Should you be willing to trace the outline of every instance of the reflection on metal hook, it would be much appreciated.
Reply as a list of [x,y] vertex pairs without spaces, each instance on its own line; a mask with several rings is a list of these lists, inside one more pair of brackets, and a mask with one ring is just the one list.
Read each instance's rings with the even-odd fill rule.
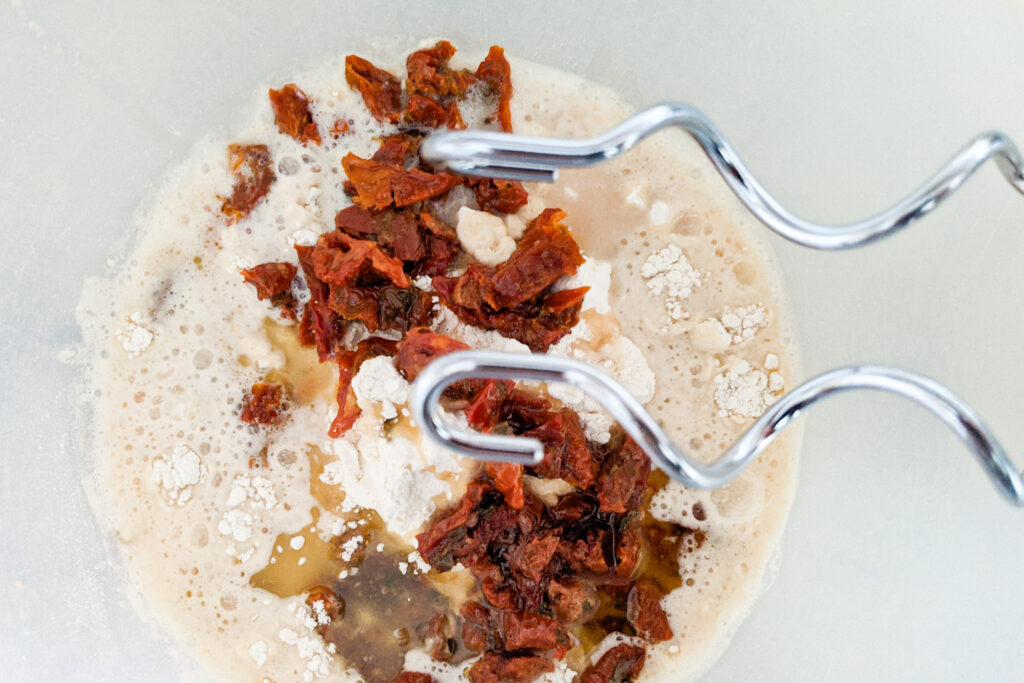
[[416,422],[425,434],[440,445],[458,453],[483,460],[536,464],[543,456],[543,446],[537,439],[486,434],[453,427],[442,419],[439,408],[441,393],[454,382],[474,378],[529,380],[570,384],[596,399],[649,456],[654,464],[676,481],[693,488],[712,489],[724,486],[741,473],[795,417],[822,398],[852,390],[876,390],[902,396],[925,408],[947,425],[971,452],[1004,497],[1016,506],[1024,507],[1024,481],[1003,450],[972,409],[938,383],[903,370],[878,366],[852,366],[833,370],[808,380],[780,398],[716,461],[707,465],[694,461],[678,448],[640,403],[620,384],[592,366],[571,360],[545,356],[481,351],[461,351],[440,357],[427,366],[414,381],[411,404]]
[[555,181],[559,168],[589,166],[616,157],[656,131],[672,126],[681,127],[694,138],[736,195],[761,222],[781,236],[803,246],[826,250],[854,248],[887,237],[930,212],[956,190],[988,159],[993,158],[1003,175],[1019,192],[1024,193],[1024,161],[1014,143],[1001,132],[988,132],[975,138],[910,196],[875,216],[843,226],[827,226],[806,221],[788,212],[757,181],[719,130],[702,112],[684,103],[663,103],[639,112],[605,133],[594,138],[579,140],[528,137],[501,133],[474,131],[436,133],[424,140],[420,154],[426,160],[459,173],[535,181]]

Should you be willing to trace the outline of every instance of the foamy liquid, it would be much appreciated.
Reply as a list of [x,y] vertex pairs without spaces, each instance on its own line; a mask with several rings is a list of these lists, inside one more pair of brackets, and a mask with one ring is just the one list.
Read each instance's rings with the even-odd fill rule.
[[[98,514],[118,534],[147,606],[217,674],[235,680],[301,680],[304,675],[319,676],[297,646],[280,640],[284,628],[308,637],[296,615],[298,598],[280,598],[250,586],[249,577],[268,563],[278,533],[300,531],[311,525],[309,448],[332,451],[325,429],[335,408],[330,388],[313,393],[278,432],[255,432],[238,420],[238,403],[250,385],[287,361],[264,331],[269,309],[239,277],[239,269],[267,261],[294,260],[292,242],[332,229],[334,214],[349,203],[341,191],[340,159],[348,151],[368,157],[384,130],[347,86],[340,57],[292,78],[310,97],[322,132],[336,119],[353,119],[353,134],[321,147],[305,147],[277,132],[263,84],[254,96],[250,122],[229,139],[203,140],[181,166],[171,172],[140,219],[133,249],[106,280],[88,283],[79,314],[93,357]],[[798,369],[777,271],[742,211],[694,143],[670,130],[620,159],[593,169],[565,173],[557,184],[527,187],[537,202],[562,208],[585,256],[613,264],[609,302],[624,335],[638,345],[657,378],[655,397],[647,405],[680,444],[697,458],[711,462],[750,422],[720,413],[715,401],[715,377],[740,359],[760,369],[769,353],[776,355],[788,385]],[[786,433],[732,485],[715,492],[694,492],[672,484],[655,499],[655,515],[703,529],[707,539],[700,549],[680,556],[684,584],[664,600],[677,638],[651,648],[641,681],[695,678],[717,658],[765,582],[793,494],[799,435]],[[513,59],[513,125],[522,134],[582,137],[604,130],[630,112],[612,92],[563,72]],[[232,186],[225,153],[228,142],[269,144],[278,176],[267,198],[243,221],[227,227],[218,206]],[[670,244],[676,244],[705,279],[684,302],[689,318],[670,321],[663,297],[651,296],[641,270],[648,256]],[[266,510],[245,501],[236,508],[253,518],[251,537],[241,542],[219,530],[234,478],[252,473],[247,462],[265,452],[276,503]],[[763,303],[768,320],[751,339],[712,351],[692,343],[693,326],[726,310]],[[180,505],[151,478],[155,460],[167,458],[177,445],[198,454],[206,477],[189,488],[189,499]],[[333,660],[326,680],[354,680],[355,673]],[[141,351],[130,343],[132,324],[154,335]],[[258,667],[249,648],[264,642],[267,661]],[[404,58],[373,60],[400,75]],[[456,65],[473,66],[482,55],[457,54]],[[694,520],[692,507],[700,502],[707,519]]]

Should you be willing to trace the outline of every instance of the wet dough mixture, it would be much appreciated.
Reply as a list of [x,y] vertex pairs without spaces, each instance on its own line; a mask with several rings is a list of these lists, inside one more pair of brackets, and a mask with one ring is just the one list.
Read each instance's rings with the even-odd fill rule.
[[88,282],[79,314],[93,360],[97,512],[119,538],[139,586],[140,601],[218,675],[237,680],[498,681],[678,680],[697,676],[715,661],[766,580],[793,493],[797,441],[788,433],[730,486],[715,492],[691,491],[665,480],[595,402],[571,388],[483,382],[457,384],[445,397],[450,420],[482,430],[532,434],[546,443],[546,460],[539,467],[489,466],[453,455],[423,440],[408,410],[410,380],[432,357],[462,348],[552,353],[594,364],[623,382],[693,456],[710,462],[785,389],[796,364],[777,272],[708,162],[682,134],[664,133],[619,160],[541,185],[458,177],[430,168],[416,154],[422,136],[435,128],[481,128],[544,136],[585,137],[615,124],[631,111],[612,92],[573,75],[504,56],[501,49],[466,55],[444,42],[423,44],[408,53],[337,58],[256,93],[247,122],[228,139],[205,139],[166,179],[140,219],[134,242],[108,279]]

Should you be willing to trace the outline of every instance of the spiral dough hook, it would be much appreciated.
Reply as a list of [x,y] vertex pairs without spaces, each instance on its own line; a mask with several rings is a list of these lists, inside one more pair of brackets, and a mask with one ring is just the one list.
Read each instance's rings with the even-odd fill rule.
[[692,106],[682,103],[662,103],[637,113],[610,130],[594,138],[577,140],[531,137],[491,132],[470,131],[437,133],[427,138],[421,146],[421,155],[425,160],[459,173],[533,181],[554,182],[559,168],[590,166],[615,157],[631,148],[644,138],[666,127],[679,126],[694,138],[736,195],[760,221],[773,231],[792,242],[815,249],[836,250],[858,247],[889,236],[930,212],[956,190],[988,159],[993,158],[1003,175],[1019,192],[1024,193],[1024,162],[1015,144],[1001,132],[988,132],[976,137],[916,191],[890,208],[872,217],[848,225],[828,226],[806,221],[788,212],[754,178],[727,140],[707,116]]
[[445,388],[458,381],[476,378],[538,381],[573,385],[601,404],[659,467],[673,479],[691,488],[712,489],[724,486],[740,474],[794,418],[816,402],[832,395],[854,390],[876,390],[902,396],[927,409],[952,430],[980,464],[1001,494],[1014,505],[1024,508],[1024,480],[1002,448],[973,410],[940,384],[904,370],[879,366],[851,366],[832,370],[807,381],[780,398],[711,465],[692,461],[670,438],[645,409],[621,384],[589,365],[568,359],[545,356],[484,351],[460,351],[435,359],[418,376],[413,384],[411,405],[415,420],[425,434],[444,448],[478,459],[534,465],[543,459],[543,445],[538,439],[475,432],[455,427],[442,418],[439,401]]

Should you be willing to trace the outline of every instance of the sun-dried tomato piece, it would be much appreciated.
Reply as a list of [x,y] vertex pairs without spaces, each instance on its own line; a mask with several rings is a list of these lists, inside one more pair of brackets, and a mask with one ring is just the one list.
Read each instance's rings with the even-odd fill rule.
[[615,572],[619,577],[629,578],[635,573],[643,550],[643,541],[641,525],[632,514],[621,520],[624,525],[620,529],[615,549]]
[[246,282],[255,286],[258,300],[272,299],[290,290],[292,281],[297,273],[297,268],[294,264],[283,262],[268,262],[240,271]]
[[441,195],[462,183],[461,178],[444,172],[430,173],[415,168],[403,173],[399,174],[392,180],[392,187],[395,205],[401,207]]
[[561,209],[547,209],[531,221],[515,251],[507,260],[496,268],[493,279],[493,285],[501,308],[508,308],[532,300],[563,276],[575,274],[577,269],[584,261],[572,233],[561,223],[566,214]]
[[513,92],[510,67],[501,47],[492,45],[488,54],[478,67],[475,76],[485,82],[498,97],[497,117],[502,130],[506,132],[512,132],[510,103]]
[[521,650],[525,649],[548,650],[557,648],[560,644],[565,642],[565,634],[559,627],[558,622],[553,619],[539,615],[510,612],[503,612],[502,617],[502,628],[504,635],[504,646],[506,650]]
[[502,492],[506,503],[514,509],[522,508],[524,503],[523,482],[523,465],[512,463],[501,463],[491,462],[486,464],[486,472],[494,481],[495,488]]
[[433,360],[438,357],[455,351],[468,350],[469,346],[448,336],[436,333],[426,328],[415,328],[410,330],[399,343],[395,363],[396,367],[409,382],[413,381],[422,369]]
[[667,617],[660,603],[662,592],[658,585],[651,579],[644,578],[635,582],[629,593],[627,601],[627,619],[636,631],[644,638],[650,642],[660,642],[672,638],[673,634]]
[[455,653],[458,644],[455,638],[455,626],[448,614],[440,613],[431,618],[428,624],[427,631],[423,644],[434,661],[449,661]]
[[400,80],[388,72],[377,67],[367,60],[354,55],[348,55],[345,62],[345,73],[346,81],[351,88],[359,92],[372,115],[380,121],[398,122],[403,107],[402,98],[402,88]]
[[553,580],[548,584],[547,595],[552,611],[561,623],[568,624],[581,621],[589,617],[596,611],[597,601],[593,588],[571,576],[567,576],[561,579]]
[[408,211],[393,211],[389,210],[373,213],[359,206],[350,206],[338,213],[335,220],[336,227],[352,237],[372,240],[388,254],[404,262],[417,262],[429,256],[421,236],[417,218]]
[[440,276],[433,278],[433,285],[442,301],[463,321],[487,329],[496,329],[505,336],[522,342],[535,351],[545,351],[576,324],[587,287],[556,292],[547,291],[562,276],[574,274],[583,260],[574,238],[561,222],[565,215],[560,209],[548,209],[534,219],[510,258],[495,268],[472,263],[458,278]]
[[421,672],[401,671],[390,683],[438,683],[431,675]]
[[296,320],[295,306],[296,302],[291,290],[291,284],[297,272],[297,267],[293,264],[282,262],[271,262],[257,265],[250,269],[243,269],[241,273],[246,282],[254,286],[259,300],[269,299],[273,305],[279,307],[283,316],[292,320]]
[[391,135],[382,139],[380,146],[372,156],[372,160],[391,164],[397,166],[404,166],[408,163],[414,161],[419,149],[421,138],[413,133],[404,132]]
[[310,300],[305,307],[299,329],[300,342],[307,345],[316,344],[321,363],[345,350],[343,342],[349,323],[331,310],[329,305],[330,287],[316,276],[312,258],[314,248],[296,245],[296,250],[310,293]]
[[595,460],[587,443],[584,431],[576,413],[568,409],[563,409],[550,417],[545,423],[525,433],[525,435],[541,440],[545,447],[545,456],[543,461],[532,469],[535,473],[546,478],[560,478],[579,488],[588,488],[597,478],[599,464]]
[[343,167],[356,192],[354,199],[361,205],[371,209],[383,209],[393,204],[399,207],[407,206],[442,194],[462,183],[460,178],[444,172],[432,173],[416,168],[407,170],[393,163],[361,158],[349,152],[342,160]]
[[450,42],[441,40],[433,47],[411,53],[407,59],[408,83],[409,91],[441,97],[463,97],[468,88],[477,78],[467,70],[456,70],[449,67],[448,62],[456,51]]
[[412,94],[409,99],[406,117],[410,122],[422,124],[433,128],[437,128],[447,125],[448,113],[445,108],[434,99],[418,94]]
[[547,533],[541,536],[516,545],[508,550],[506,559],[510,568],[521,576],[535,583],[540,582],[544,576],[549,564],[559,547],[559,539],[556,533]]
[[598,577],[602,577],[609,574],[611,568],[604,549],[610,535],[609,531],[597,528],[590,528],[584,533],[583,537],[572,540],[562,538],[559,550],[559,555],[576,573]]
[[353,238],[341,231],[337,230],[320,236],[311,254],[311,260],[317,278],[330,285],[342,286],[357,284],[361,276],[374,275],[389,281],[398,288],[407,288],[410,284],[408,277],[404,272],[401,261],[387,255],[373,242]]
[[638,677],[644,666],[646,653],[643,647],[626,643],[621,643],[608,650],[595,662],[574,678],[573,683],[627,683],[634,680]]
[[468,182],[474,193],[478,204],[481,210],[496,213],[510,214],[515,213],[528,202],[528,194],[520,182],[513,180],[508,180],[488,178],[471,178]]
[[470,650],[480,652],[491,649],[496,649],[502,646],[501,636],[491,619],[491,613],[485,606],[478,602],[471,601],[465,603],[460,610],[463,621],[461,635],[463,645]]
[[291,82],[279,90],[269,89],[269,96],[275,115],[276,122],[281,133],[287,135],[304,144],[309,142],[313,142],[318,145],[322,142],[315,122],[310,111],[310,101],[304,92]]
[[255,383],[246,395],[241,414],[241,420],[247,424],[270,425],[279,423],[288,404],[284,403],[284,394],[283,387],[277,384]]
[[354,350],[337,353],[339,372],[339,383],[337,392],[338,412],[328,431],[330,438],[338,438],[352,426],[361,413],[351,383],[363,362],[379,355],[395,355],[397,345],[395,341],[377,337],[370,337],[359,342]]
[[476,482],[471,482],[466,493],[455,507],[445,512],[437,519],[431,522],[424,531],[417,536],[417,550],[432,567],[440,571],[447,571],[456,564],[449,536],[457,533],[458,539],[464,538],[466,533],[465,527],[475,525],[477,519],[476,508],[490,487]]
[[467,672],[467,677],[473,683],[526,683],[533,680],[542,674],[554,670],[553,660],[545,655],[536,655],[502,654],[495,652],[486,652]]
[[234,179],[234,183],[231,196],[223,200],[221,209],[230,224],[247,216],[255,206],[269,191],[270,187],[276,178],[269,149],[266,145],[247,145],[231,144],[228,148],[229,167]]
[[649,458],[630,437],[626,436],[620,447],[612,452],[603,464],[594,492],[599,501],[602,511],[622,514],[631,509],[637,509],[641,503],[651,469],[651,464]]

